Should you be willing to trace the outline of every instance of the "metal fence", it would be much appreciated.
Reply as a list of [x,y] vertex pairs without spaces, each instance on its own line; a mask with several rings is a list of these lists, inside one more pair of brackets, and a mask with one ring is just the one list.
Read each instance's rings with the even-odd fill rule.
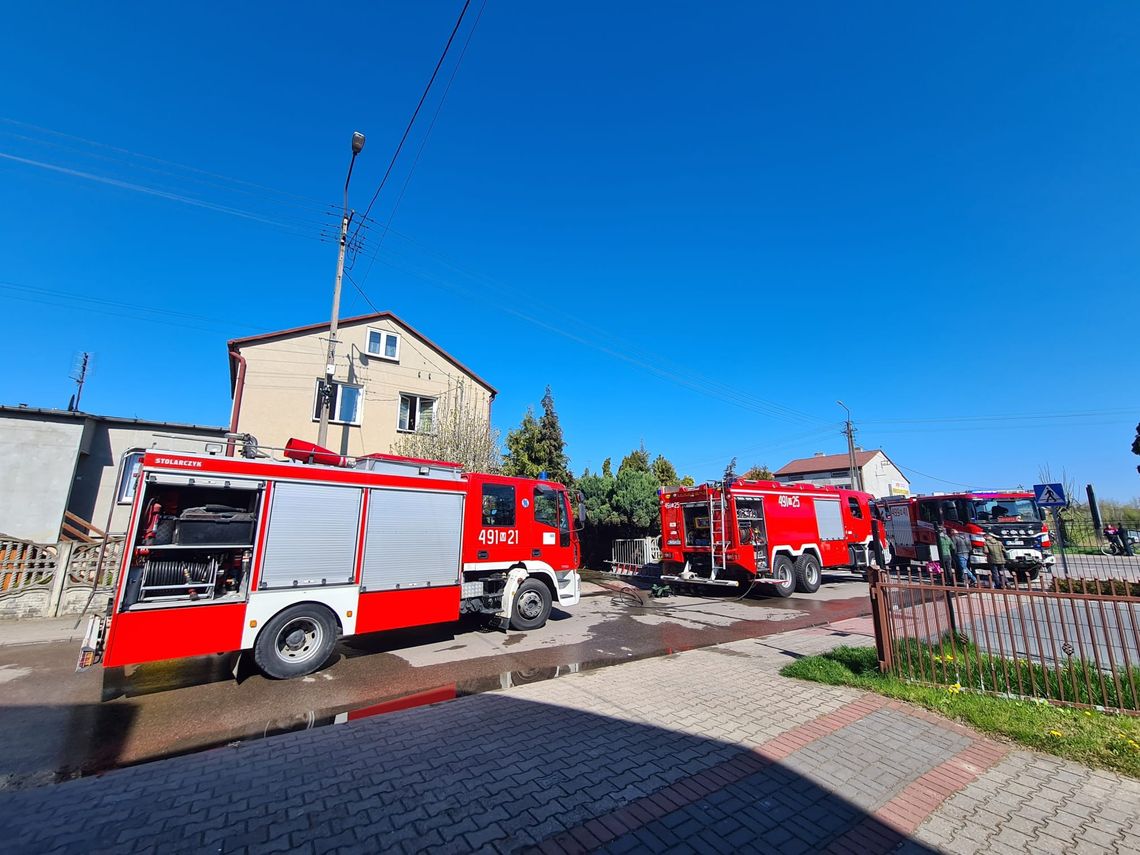
[[872,603],[881,668],[903,679],[973,691],[1133,713],[1140,712],[1140,548],[1133,554],[1106,555],[1092,532],[1083,532],[1084,545],[1070,529],[1065,548],[1055,548],[1055,561],[1032,579],[975,569],[979,583],[966,588],[954,573],[945,573],[937,563],[888,571],[874,570],[870,575]]
[[606,562],[614,573],[624,575],[659,575],[661,557],[659,536],[631,539],[621,539],[613,541],[611,558]]

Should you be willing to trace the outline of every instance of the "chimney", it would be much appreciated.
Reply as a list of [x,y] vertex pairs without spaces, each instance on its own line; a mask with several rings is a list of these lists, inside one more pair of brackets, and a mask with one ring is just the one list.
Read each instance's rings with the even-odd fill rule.
[[813,456],[816,457],[821,457],[825,456],[825,452],[821,451],[816,451],[818,452],[814,452]]
[[862,452],[863,448],[860,446],[856,445],[855,447],[854,445],[854,450],[857,452]]

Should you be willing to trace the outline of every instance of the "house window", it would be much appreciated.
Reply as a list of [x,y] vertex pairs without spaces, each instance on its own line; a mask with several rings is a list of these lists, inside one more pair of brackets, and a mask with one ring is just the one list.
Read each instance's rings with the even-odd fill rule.
[[434,411],[435,399],[431,398],[407,394],[401,394],[398,427],[400,431],[424,433],[434,433]]
[[[353,425],[359,425],[361,421],[361,414],[363,395],[363,386],[334,381],[331,385],[330,416],[329,421],[333,423]],[[322,407],[321,394],[322,380],[316,380],[313,421],[320,421]]]
[[393,361],[399,362],[399,334],[383,330],[368,329],[367,351],[369,355]]
[[137,483],[137,477],[143,456],[143,452],[134,452],[126,456],[122,466],[121,477],[117,493],[117,504],[128,504],[134,500]]
[[482,521],[484,526],[498,526],[513,527],[515,523],[515,487],[511,485],[485,483],[482,489]]

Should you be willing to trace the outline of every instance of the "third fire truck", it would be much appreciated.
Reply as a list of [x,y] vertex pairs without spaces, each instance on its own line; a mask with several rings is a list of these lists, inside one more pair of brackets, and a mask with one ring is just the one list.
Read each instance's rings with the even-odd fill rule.
[[748,589],[756,582],[771,585],[779,596],[788,597],[796,590],[810,594],[820,587],[823,569],[849,569],[863,573],[873,559],[872,524],[876,511],[870,493],[833,487],[737,479],[730,483],[664,489],[660,494],[662,579],[670,582],[715,585]]
[[585,518],[580,500],[577,511],[565,486],[553,482],[465,472],[456,464],[379,454],[351,460],[301,441],[290,441],[283,461],[147,450],[136,472],[122,474],[133,485],[134,497],[116,591],[105,615],[91,618],[79,664],[117,666],[232,651],[250,651],[261,670],[276,679],[306,675],[326,662],[338,637],[458,620],[461,613],[485,613],[505,627],[529,631],[545,624],[553,605],[574,606],[580,597],[578,530]]
[[1032,492],[1021,490],[993,490],[904,497],[889,497],[878,501],[887,535],[891,541],[895,567],[913,567],[938,561],[938,529],[943,526],[950,535],[960,531],[965,533],[971,540],[970,566],[973,570],[991,571],[984,544],[987,533],[1001,539],[1006,555],[1006,567],[1022,581],[1036,579],[1042,569],[1054,565],[1051,535]]

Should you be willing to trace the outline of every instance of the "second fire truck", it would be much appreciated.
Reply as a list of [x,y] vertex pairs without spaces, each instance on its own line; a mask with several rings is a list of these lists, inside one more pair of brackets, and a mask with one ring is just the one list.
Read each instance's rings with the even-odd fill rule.
[[1006,554],[1006,566],[1021,582],[1036,579],[1042,569],[1051,567],[1057,561],[1052,552],[1052,537],[1031,491],[1020,490],[994,490],[902,497],[889,497],[878,501],[887,535],[891,539],[895,567],[915,567],[938,561],[938,529],[943,526],[949,534],[964,532],[971,540],[970,569],[987,572],[991,570],[985,547],[985,535],[993,535],[1001,541]]
[[[863,573],[873,560],[872,525],[876,512],[870,493],[832,487],[737,479],[730,483],[664,489],[660,494],[662,579],[673,583],[715,585],[748,589],[756,583],[769,584],[780,597],[788,597],[795,591],[812,593],[820,587],[823,569],[848,569]],[[880,535],[880,547],[886,543]]]

